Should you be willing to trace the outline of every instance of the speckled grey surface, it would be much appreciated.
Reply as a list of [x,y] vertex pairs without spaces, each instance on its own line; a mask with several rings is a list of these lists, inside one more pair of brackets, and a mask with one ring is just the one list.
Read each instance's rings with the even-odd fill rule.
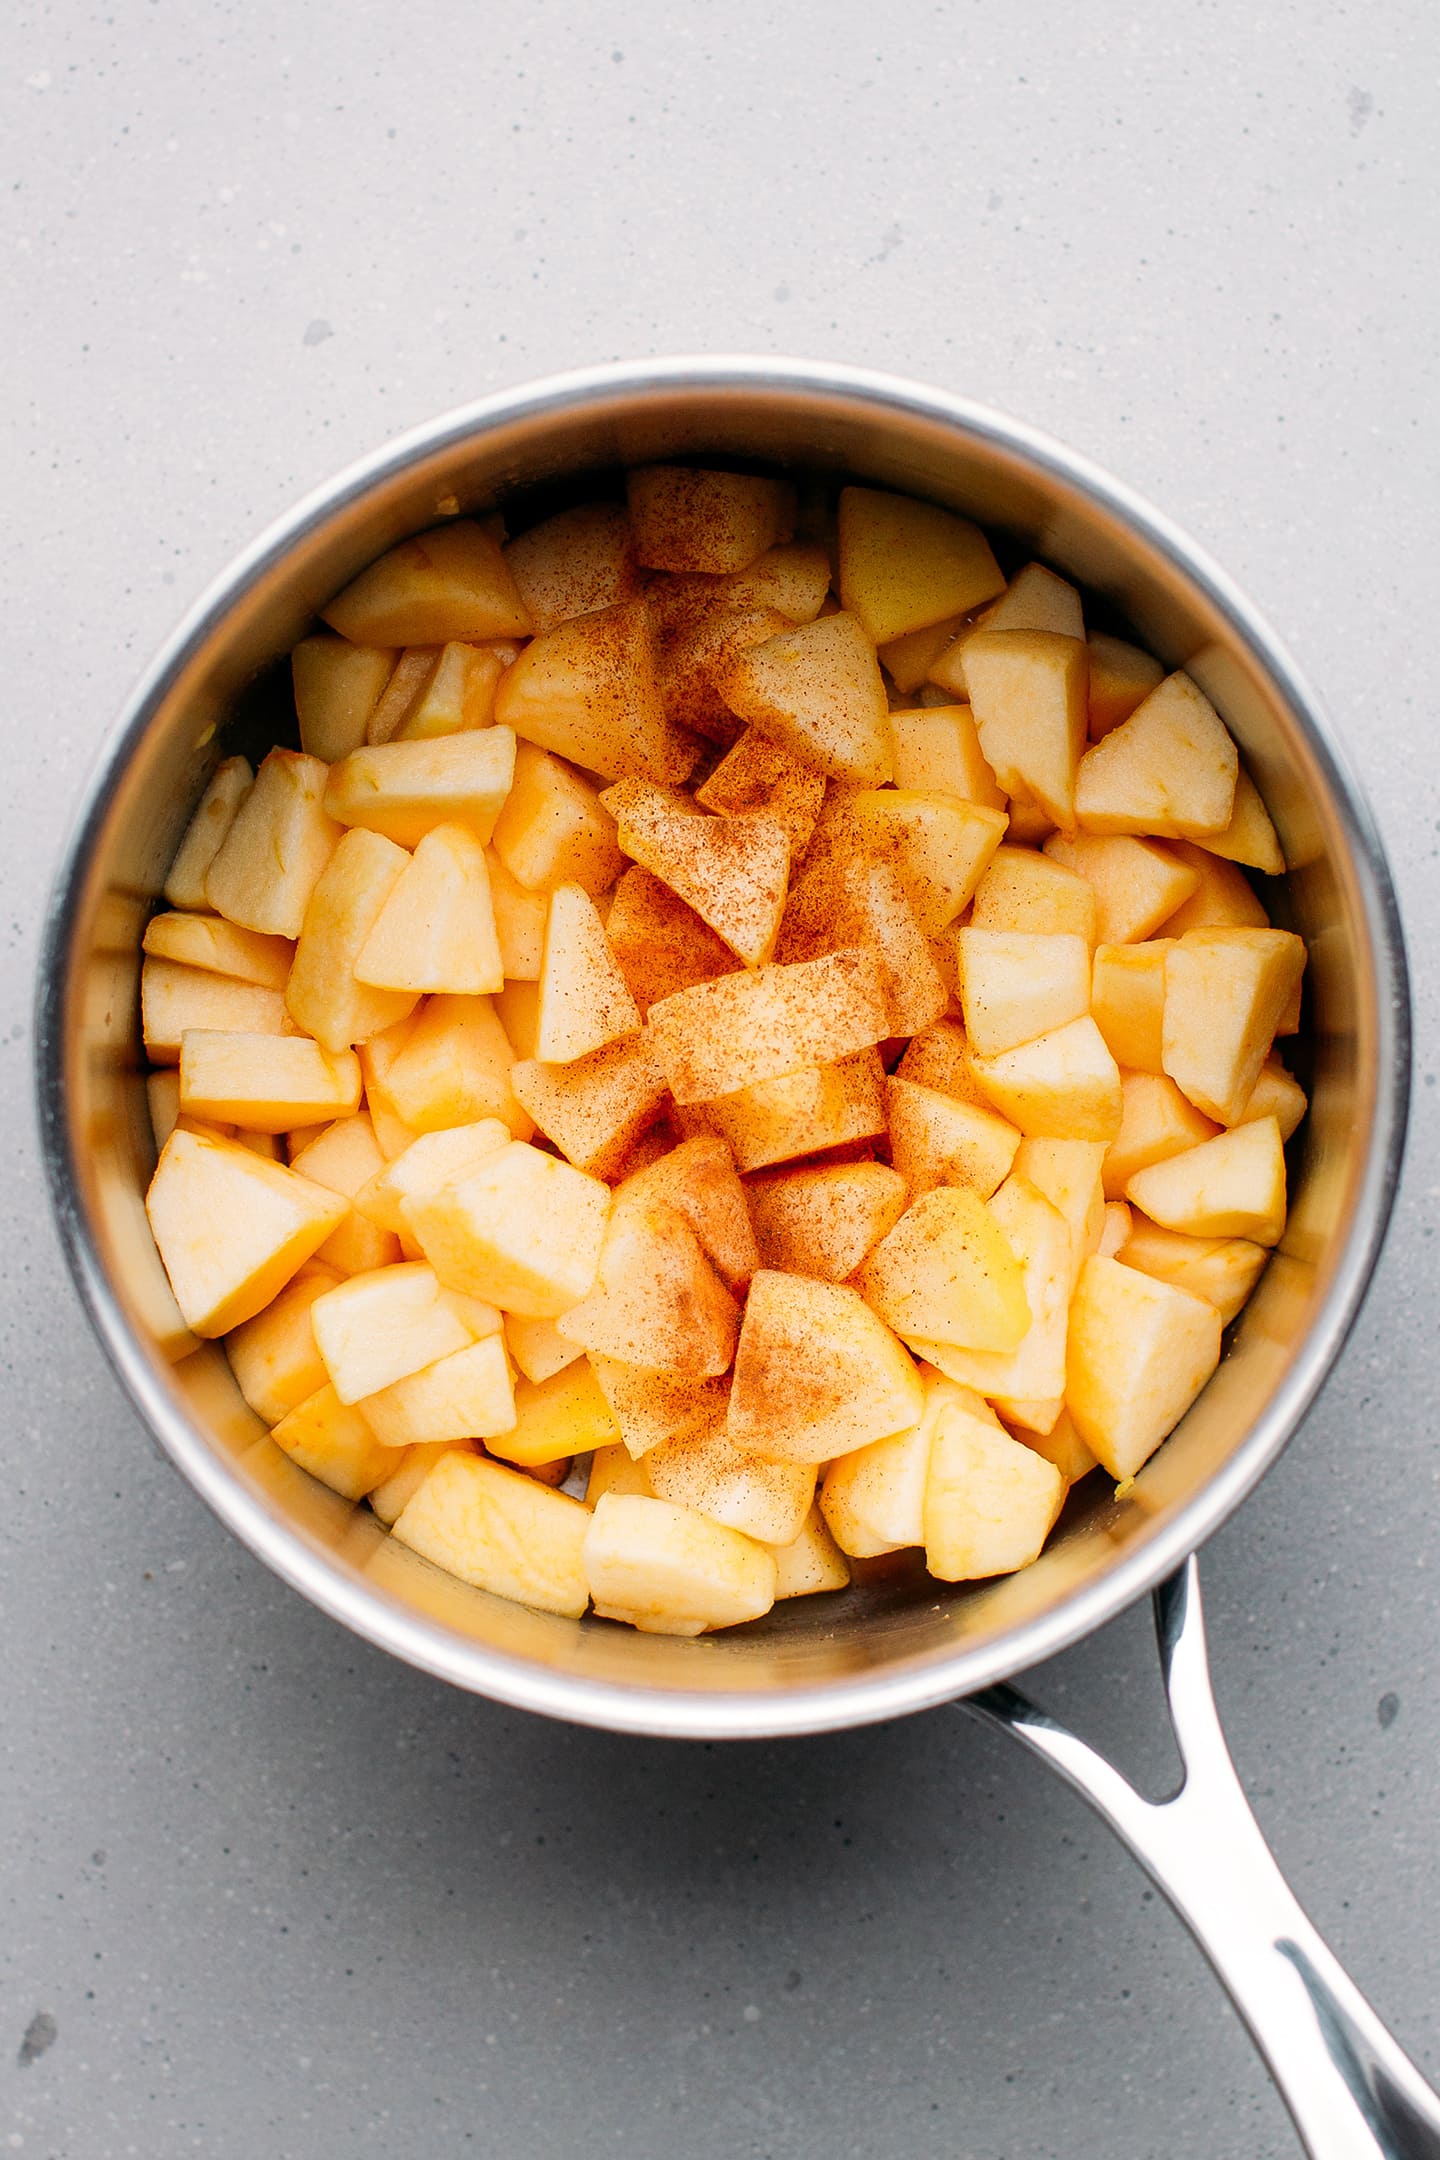
[[[1365,773],[1395,863],[1418,975],[1417,1123],[1387,1259],[1351,1347],[1297,1443],[1206,1556],[1217,1686],[1249,1790],[1302,1899],[1431,2076],[1440,2072],[1437,1574],[1435,941],[1440,922],[1433,643],[1440,602],[1434,97],[1440,18],[1413,0],[1359,6],[961,5],[494,5],[70,3],[30,6],[7,37],[3,73],[6,702],[0,844],[5,1115],[0,1736],[0,2146],[63,2160],[510,2153],[520,2160],[942,2155],[948,2160],[1267,2160],[1294,2150],[1284,2115],[1194,1949],[1121,1852],[1039,1768],[951,1711],[848,1737],[724,1750],[661,1745],[564,1730],[461,1697],[348,1640],[239,1551],[146,1443],[85,1329],[56,1254],[30,1129],[28,1002],[40,897],[93,748],[133,676],[186,602],[263,523],[346,458],[461,398],[570,363],[685,349],[781,350],[869,362],[966,390],[1054,430],[1166,506],[1250,589],[1322,688]],[[1163,1769],[1147,1615],[1135,1612],[1037,1677],[1038,1690],[1135,1766]]]

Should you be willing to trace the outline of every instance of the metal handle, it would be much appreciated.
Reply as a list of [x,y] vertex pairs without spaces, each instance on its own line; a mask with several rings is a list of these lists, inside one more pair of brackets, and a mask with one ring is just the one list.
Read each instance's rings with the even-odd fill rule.
[[984,1721],[1011,1733],[1076,1789],[1131,1849],[1192,1931],[1236,2005],[1280,2090],[1311,2160],[1440,2160],[1440,2102],[1321,1940],[1285,1882],[1246,1800],[1220,1726],[1209,1673],[1196,1560],[1192,1559],[1155,1593],[1157,1633],[1171,1719],[1183,1766],[1183,1781],[1174,1796],[1158,1803],[1145,1799],[1102,1755],[1007,1684],[985,1689],[962,1705]]

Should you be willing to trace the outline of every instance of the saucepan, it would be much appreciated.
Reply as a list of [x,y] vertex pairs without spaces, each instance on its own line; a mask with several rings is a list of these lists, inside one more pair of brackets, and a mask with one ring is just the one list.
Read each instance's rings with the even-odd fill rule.
[[[1440,2104],[1322,1945],[1284,1884],[1241,1793],[1209,1691],[1194,1552],[1239,1504],[1297,1429],[1345,1340],[1380,1247],[1398,1174],[1408,1094],[1408,1006],[1401,936],[1383,849],[1342,751],[1290,661],[1239,592],[1161,516],[1067,449],[966,400],[838,365],[724,358],[643,363],[563,376],[483,400],[404,437],[313,495],[249,550],[185,621],[135,693],[93,776],[56,888],[39,988],[39,1092],[51,1191],[75,1280],[115,1369],[161,1445],[224,1522],[279,1575],[334,1618],[415,1666],[505,1703],[596,1726],[655,1735],[721,1738],[813,1733],[881,1720],[954,1700],[1021,1739],[1084,1795],[1136,1853],[1208,1952],[1280,2084],[1308,2151],[1327,2160],[1440,2154]],[[1128,1488],[1084,1480],[1041,1560],[1018,1575],[953,1590],[897,1573],[839,1595],[791,1601],[745,1629],[684,1641],[532,1612],[441,1575],[285,1458],[239,1397],[221,1349],[185,1337],[147,1227],[141,1200],[153,1159],[135,1024],[140,938],[180,832],[221,752],[263,749],[289,732],[285,654],[334,592],[392,542],[449,516],[525,501],[529,515],[564,504],[635,462],[698,457],[849,476],[954,506],[1083,585],[1089,609],[1195,677],[1226,719],[1269,806],[1291,867],[1285,906],[1310,947],[1304,1077],[1313,1107],[1295,1143],[1290,1224],[1208,1387],[1180,1427]],[[1155,1804],[1007,1682],[1154,1591],[1162,1658],[1185,1780],[1174,1798]]]

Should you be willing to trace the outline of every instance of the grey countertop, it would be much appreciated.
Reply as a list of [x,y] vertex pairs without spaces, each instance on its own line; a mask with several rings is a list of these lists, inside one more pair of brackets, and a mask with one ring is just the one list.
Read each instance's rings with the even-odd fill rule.
[[[1440,2074],[1439,1493],[1433,1432],[1440,820],[1434,692],[1439,594],[1435,105],[1440,17],[1414,0],[1341,6],[980,4],[525,5],[36,0],[7,37],[3,80],[7,667],[3,819],[3,1278],[0,2149],[62,2160],[617,2153],[634,2160],[874,2155],[976,2160],[1267,2160],[1294,2150],[1283,2112],[1194,1948],[1130,1862],[1038,1767],[950,1710],[852,1736],[731,1748],[651,1744],[565,1729],[463,1697],[351,1641],[239,1550],[149,1445],[89,1336],[57,1254],[31,1132],[29,998],[39,912],[74,795],[127,685],[185,604],[257,529],[344,460],[453,402],[569,363],[686,350],[786,351],[872,363],[975,394],[1060,434],[1171,511],[1250,590],[1320,686],[1366,777],[1397,873],[1419,983],[1415,1130],[1387,1255],[1351,1346],[1291,1451],[1205,1555],[1218,1690],[1247,1786],[1303,1901],[1430,2075]],[[1036,1676],[1036,1690],[1141,1769],[1164,1772],[1148,1615],[1136,1611]]]

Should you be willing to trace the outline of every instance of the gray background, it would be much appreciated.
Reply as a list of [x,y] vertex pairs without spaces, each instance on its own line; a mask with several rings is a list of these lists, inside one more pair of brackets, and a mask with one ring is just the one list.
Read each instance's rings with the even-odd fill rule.
[[[1188,1939],[1086,1813],[1019,1753],[946,1710],[889,1729],[789,1745],[688,1749],[569,1731],[460,1697],[350,1641],[240,1552],[147,1445],[84,1327],[55,1251],[30,1129],[28,1005],[38,912],[73,798],[128,683],[186,603],[257,529],[344,460],[454,401],[567,364],[688,349],[779,350],[875,363],[980,396],[1057,432],[1168,508],[1249,588],[1322,688],[1368,781],[1396,867],[1419,975],[1417,1127],[1386,1261],[1350,1349],[1292,1451],[1206,1556],[1218,1689],[1249,1789],[1304,1902],[1432,2076],[1439,2071],[1436,1572],[1440,1517],[1429,1383],[1437,1284],[1434,941],[1440,922],[1433,682],[1437,572],[1436,11],[1408,4],[922,5],[398,4],[67,0],[6,34],[2,75],[7,773],[0,794],[7,1170],[0,1192],[6,1413],[0,1425],[4,1783],[0,1803],[0,2150],[73,2159],[340,2155],[931,2156],[1248,2160],[1293,2150],[1281,2110]],[[1163,1769],[1147,1615],[1135,1612],[1037,1677],[1038,1689],[1141,1769]]]

